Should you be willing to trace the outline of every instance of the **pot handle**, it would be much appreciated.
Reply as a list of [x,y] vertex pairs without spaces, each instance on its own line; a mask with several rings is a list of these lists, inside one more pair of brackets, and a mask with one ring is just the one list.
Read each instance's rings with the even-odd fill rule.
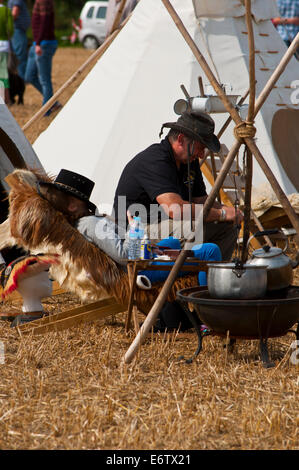
[[[270,229],[263,231],[259,231],[252,235],[249,239],[247,243],[247,249],[248,247],[250,242],[253,238],[257,238],[263,236],[277,235],[279,234],[280,235],[273,238],[284,239],[285,239],[286,243],[283,251],[284,253],[288,247],[288,238],[283,232],[278,229]],[[270,248],[268,245],[264,245],[266,246],[262,248],[266,251]],[[296,264],[299,264],[299,252],[298,255],[298,263]]]

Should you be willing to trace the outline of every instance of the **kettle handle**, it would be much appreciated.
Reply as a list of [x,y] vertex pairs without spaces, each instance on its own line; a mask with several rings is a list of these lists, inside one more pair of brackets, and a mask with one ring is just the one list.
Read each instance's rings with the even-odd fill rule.
[[[286,243],[284,249],[281,251],[285,252],[288,247],[288,238],[281,230],[277,229],[269,229],[264,231],[259,231],[252,235],[249,239],[247,243],[247,249],[248,247],[250,242],[253,238],[257,238],[263,236],[278,235],[278,234],[280,235],[273,238],[284,239],[285,239]],[[299,254],[298,252],[298,256],[299,258]],[[299,264],[299,260],[298,258],[298,262]]]

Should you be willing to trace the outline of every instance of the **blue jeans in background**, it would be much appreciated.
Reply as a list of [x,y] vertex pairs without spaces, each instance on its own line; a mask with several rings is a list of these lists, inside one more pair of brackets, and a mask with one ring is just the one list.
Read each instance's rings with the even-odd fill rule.
[[13,49],[19,61],[18,68],[18,74],[24,81],[25,77],[25,74],[28,54],[27,50],[28,42],[26,34],[26,32],[20,29],[15,28],[14,33],[12,37],[11,42]]
[[52,59],[57,49],[57,44],[58,44],[56,40],[49,41],[41,41],[41,47],[43,52],[41,56],[37,56],[35,52],[35,44],[32,45],[29,51],[28,59],[25,76],[25,81],[31,83],[43,96],[43,105],[52,97],[53,93],[52,81],[51,77],[52,71]]
[[[205,261],[221,261],[222,259],[221,252],[217,244],[211,243],[202,243],[204,244],[199,244],[192,247],[192,250],[195,258]],[[147,276],[151,283],[165,281],[169,274],[169,271],[149,271],[145,270],[139,272],[139,275],[143,275]],[[178,239],[171,237],[164,239],[157,243],[157,246],[163,247],[168,247],[171,249],[181,249],[180,241]],[[207,285],[207,279],[206,272],[202,271],[198,273],[198,281],[199,285],[203,286]],[[168,265],[172,266],[175,262],[165,262],[153,261],[152,265]],[[183,271],[178,273],[180,278],[189,274],[191,274],[187,272]]]

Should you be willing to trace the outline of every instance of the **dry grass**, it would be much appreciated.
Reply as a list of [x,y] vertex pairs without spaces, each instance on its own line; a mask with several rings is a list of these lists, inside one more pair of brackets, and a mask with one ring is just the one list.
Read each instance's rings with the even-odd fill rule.
[[[54,56],[52,78],[54,93],[71,77],[88,58],[91,55],[92,51],[79,48],[59,48]],[[24,98],[24,106],[14,104],[10,109],[15,118],[22,128],[29,120],[42,106],[42,98],[38,91],[31,85],[27,85]],[[45,130],[57,113],[57,111],[48,117],[44,117],[34,123],[25,133],[26,136],[31,143],[35,141],[39,134]],[[59,100],[64,105],[93,66],[91,65],[85,70],[75,82],[71,84],[69,88],[64,91]]]
[[[196,336],[193,332],[181,334],[156,334],[149,337],[132,364],[123,366],[121,360],[133,339],[133,334],[126,336],[124,332],[124,317],[118,314],[114,319],[106,320],[105,324],[95,323],[57,333],[51,333],[38,337],[19,337],[16,330],[10,329],[8,323],[0,321],[0,338],[5,347],[5,363],[1,365],[0,398],[0,449],[7,449],[271,449],[299,449],[298,428],[298,367],[290,362],[290,346],[295,337],[290,334],[283,337],[269,340],[270,355],[277,367],[265,370],[260,363],[258,341],[239,341],[235,352],[229,355],[223,347],[223,340],[216,337],[204,338],[203,351],[191,365],[177,360],[180,355],[191,356],[196,348]],[[85,59],[89,51],[71,50],[58,50],[54,63],[55,88],[57,89]],[[25,109],[15,106],[11,110],[22,126],[38,108],[39,96],[28,87],[25,98]],[[67,293],[44,300],[45,310],[58,312],[78,304],[77,298]],[[49,120],[43,119],[39,125],[32,128],[27,136],[32,142]],[[1,311],[19,309],[20,302],[13,301],[1,306]],[[298,274],[294,283],[299,284]]]

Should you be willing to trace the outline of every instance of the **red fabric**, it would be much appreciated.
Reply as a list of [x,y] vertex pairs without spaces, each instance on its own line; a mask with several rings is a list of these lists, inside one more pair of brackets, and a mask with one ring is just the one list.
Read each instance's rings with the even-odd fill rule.
[[40,44],[42,40],[55,40],[55,34],[54,17],[55,19],[54,10],[54,5],[53,0],[36,0],[33,8],[32,15],[32,26],[33,38],[37,45],[41,45]]
[[[35,274],[34,269],[30,273],[30,268],[37,264],[43,265],[54,264],[59,264],[59,255],[55,254],[51,255],[47,255],[27,256],[22,259],[16,261],[11,263],[8,267],[3,269],[4,273],[4,276],[1,275],[0,293],[2,300],[3,300],[18,288],[18,281],[19,277],[27,272],[28,276]],[[10,265],[12,267],[11,271],[5,276],[5,272]]]

